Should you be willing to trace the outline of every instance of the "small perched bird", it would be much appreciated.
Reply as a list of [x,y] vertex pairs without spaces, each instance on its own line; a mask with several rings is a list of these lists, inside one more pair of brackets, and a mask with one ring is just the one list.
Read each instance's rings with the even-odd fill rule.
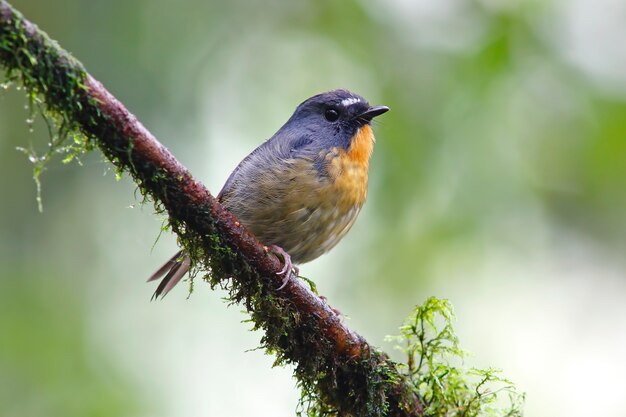
[[[293,265],[311,261],[333,248],[352,226],[366,199],[369,162],[375,139],[370,125],[373,118],[388,111],[387,106],[370,106],[364,98],[347,90],[340,89],[315,95],[299,105],[292,116],[275,134],[242,160],[232,173],[216,198],[228,210],[264,244],[285,261],[280,275],[284,275],[283,287],[291,276]],[[153,297],[165,296],[181,279],[190,268],[191,260],[180,250],[149,278],[149,282],[164,276]]]

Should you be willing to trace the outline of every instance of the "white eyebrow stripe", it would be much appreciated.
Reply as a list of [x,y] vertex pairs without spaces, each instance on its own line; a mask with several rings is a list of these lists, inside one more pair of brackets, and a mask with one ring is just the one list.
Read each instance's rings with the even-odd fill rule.
[[359,102],[361,101],[359,98],[351,97],[344,99],[341,102],[341,104],[345,107],[346,107]]

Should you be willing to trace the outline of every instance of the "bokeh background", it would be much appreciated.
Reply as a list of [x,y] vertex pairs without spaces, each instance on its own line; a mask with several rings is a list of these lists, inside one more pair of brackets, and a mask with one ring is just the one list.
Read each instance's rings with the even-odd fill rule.
[[[376,122],[377,143],[372,163],[368,204],[352,231],[332,253],[300,268],[345,316],[350,326],[387,351],[384,335],[393,334],[414,306],[432,295],[449,298],[455,307],[462,346],[474,353],[466,365],[498,367],[527,394],[526,416],[626,416],[626,41],[626,3],[620,0],[383,0],[230,2],[209,0],[13,0],[13,4],[76,56],[213,192],[217,192],[237,162],[285,122],[297,104],[315,93],[343,86],[393,110]],[[119,180],[97,151],[82,158],[82,167],[54,160],[42,176],[44,213],[38,213],[31,163],[14,148],[21,146],[44,150],[49,135],[39,119],[30,130],[24,93],[13,87],[0,93],[0,416],[292,416],[299,396],[290,369],[271,369],[273,358],[256,349],[261,334],[251,332],[239,307],[226,307],[221,293],[198,281],[191,297],[183,284],[161,302],[149,302],[154,286],[144,283],[147,276],[176,250],[175,238],[166,232],[154,245],[164,219],[140,203],[134,184],[126,178]]]

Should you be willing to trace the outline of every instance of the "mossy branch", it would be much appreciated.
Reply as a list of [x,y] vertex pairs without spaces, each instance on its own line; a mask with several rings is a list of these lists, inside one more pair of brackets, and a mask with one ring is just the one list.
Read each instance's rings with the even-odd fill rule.
[[7,79],[24,84],[31,97],[41,97],[46,110],[64,130],[83,134],[81,146],[96,145],[119,170],[131,174],[143,194],[153,200],[158,211],[167,211],[170,225],[196,265],[210,274],[208,278],[212,286],[221,285],[229,290],[231,301],[245,304],[256,327],[264,332],[262,343],[267,350],[274,353],[278,364],[290,363],[295,365],[295,374],[303,391],[303,398],[313,401],[314,413],[360,416],[420,416],[424,409],[411,383],[385,354],[370,347],[362,337],[349,329],[331,307],[299,280],[291,280],[286,287],[278,291],[281,280],[276,274],[280,269],[280,261],[273,255],[222,206],[129,111],[96,80],[87,73],[81,64],[7,3],[2,0],[0,4],[0,63],[5,67]]

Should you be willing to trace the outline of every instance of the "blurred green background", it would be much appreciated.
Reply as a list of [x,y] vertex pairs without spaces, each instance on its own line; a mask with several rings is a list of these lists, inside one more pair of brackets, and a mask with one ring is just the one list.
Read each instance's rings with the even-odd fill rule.
[[[285,122],[297,104],[315,93],[343,86],[393,110],[376,122],[377,143],[371,167],[369,201],[351,233],[332,253],[300,268],[355,329],[374,344],[391,351],[383,336],[393,334],[414,305],[431,295],[449,298],[456,309],[462,346],[474,353],[467,366],[497,366],[527,394],[526,416],[626,416],[626,388],[626,115],[626,3],[619,0],[392,0],[300,1],[14,0],[12,4],[85,64],[191,171],[216,193],[238,161]],[[139,206],[135,186],[126,178],[118,182],[111,168],[96,151],[82,159],[83,167],[52,162],[42,177],[44,212],[38,213],[31,164],[16,146],[44,149],[49,135],[39,119],[29,131],[24,93],[13,88],[0,92],[0,416],[291,416],[299,396],[288,369],[271,369],[272,358],[254,349],[262,335],[250,332],[238,307],[225,308],[221,293],[198,281],[190,299],[183,284],[161,302],[149,302],[154,286],[145,284],[145,278],[175,250],[175,238],[165,234],[152,249],[164,219],[153,215],[151,206]]]

